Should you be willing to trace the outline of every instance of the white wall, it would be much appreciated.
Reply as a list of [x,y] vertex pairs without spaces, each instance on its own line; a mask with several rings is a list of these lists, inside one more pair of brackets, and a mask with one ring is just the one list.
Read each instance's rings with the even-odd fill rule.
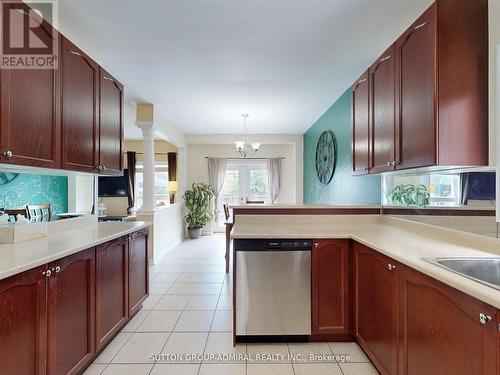
[[[264,158],[271,157],[284,157],[280,196],[278,203],[285,204],[301,204],[303,200],[303,139],[302,135],[248,135],[248,142],[257,141],[261,143],[261,147],[256,156]],[[237,158],[241,157],[234,147],[234,141],[243,137],[237,135],[186,135],[187,149],[187,184],[188,188],[193,182],[209,182],[207,161],[206,156],[233,158]]]
[[80,174],[82,175],[68,175],[68,211],[73,212],[90,213],[94,202],[94,176]]
[[137,219],[140,220],[153,222],[153,226],[150,230],[149,243],[149,252],[148,256],[150,263],[156,263],[167,253],[184,239],[184,222],[178,218],[183,216],[183,205],[179,203],[175,203],[155,211],[153,215],[142,216],[139,212]]
[[[303,146],[302,135],[248,135],[248,142],[257,141],[261,143],[261,147],[256,156],[264,158],[271,157],[284,157],[283,164],[283,170],[281,178],[281,188],[278,203],[285,204],[303,203],[303,183],[302,179],[303,169]],[[207,156],[212,156],[230,158],[237,158],[241,157],[234,146],[234,141],[243,137],[236,135],[186,135],[187,149],[187,184],[188,188],[193,182],[209,182],[208,177],[208,173]]]

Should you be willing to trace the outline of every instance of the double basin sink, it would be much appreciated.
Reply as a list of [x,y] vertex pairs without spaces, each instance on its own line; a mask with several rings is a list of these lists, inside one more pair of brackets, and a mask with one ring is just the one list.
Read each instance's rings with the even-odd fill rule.
[[423,258],[423,260],[478,282],[488,286],[497,290],[500,290],[500,257],[484,258],[469,258],[452,257],[448,258]]

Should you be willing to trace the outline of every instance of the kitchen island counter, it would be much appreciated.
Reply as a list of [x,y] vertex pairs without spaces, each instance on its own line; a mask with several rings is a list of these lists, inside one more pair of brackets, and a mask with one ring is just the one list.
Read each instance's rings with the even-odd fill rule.
[[427,257],[500,257],[500,241],[497,239],[410,221],[402,219],[377,215],[272,215],[239,215],[232,232],[232,239],[352,239],[373,249],[395,260],[497,308],[500,308],[500,291],[427,262],[421,259]]
[[47,237],[40,238],[28,241],[11,244],[0,244],[0,280],[67,256],[129,234],[150,226],[152,223],[136,221],[134,222],[116,222],[96,223],[79,227],[74,229],[49,233]]

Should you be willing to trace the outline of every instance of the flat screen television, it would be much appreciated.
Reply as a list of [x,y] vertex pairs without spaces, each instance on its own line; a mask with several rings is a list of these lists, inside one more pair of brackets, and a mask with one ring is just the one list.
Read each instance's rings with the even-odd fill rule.
[[466,184],[464,193],[467,200],[495,200],[496,185],[495,180],[495,172],[473,172],[471,173],[464,174],[463,178],[466,177]]
[[123,176],[100,176],[98,179],[98,193],[99,197],[120,197],[127,196],[128,189],[127,184],[128,172],[125,168]]

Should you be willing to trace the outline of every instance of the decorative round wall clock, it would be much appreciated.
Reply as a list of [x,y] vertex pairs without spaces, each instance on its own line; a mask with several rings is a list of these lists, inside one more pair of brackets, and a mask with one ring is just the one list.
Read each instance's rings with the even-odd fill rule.
[[323,132],[320,136],[318,140],[316,151],[316,173],[321,183],[325,184],[329,184],[333,177],[335,171],[336,163],[336,157],[337,149],[335,136],[332,131],[327,130]]

